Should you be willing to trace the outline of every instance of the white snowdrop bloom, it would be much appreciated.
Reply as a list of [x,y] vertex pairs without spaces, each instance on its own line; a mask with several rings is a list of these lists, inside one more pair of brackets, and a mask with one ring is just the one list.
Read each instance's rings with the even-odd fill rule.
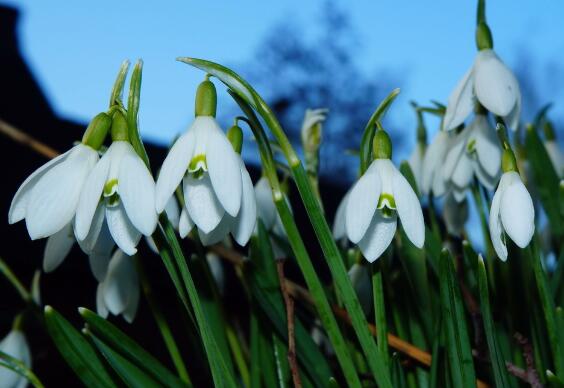
[[408,237],[415,246],[420,248],[424,245],[425,232],[423,214],[418,198],[409,183],[391,162],[391,142],[387,134],[383,130],[378,130],[374,139],[374,153],[377,158],[371,164],[365,173],[351,189],[346,208],[346,229],[349,240],[358,245],[365,258],[370,262],[375,261],[382,254],[392,241],[397,227],[397,221],[398,215]]
[[[1,351],[16,359],[20,360],[23,364],[29,368],[31,367],[31,361],[30,348],[23,332],[17,329],[12,329],[8,335],[1,340],[0,345],[0,351]],[[26,378],[9,369],[4,367],[0,367],[0,388],[24,388],[28,386],[28,382]]]
[[31,239],[37,239],[54,235],[71,222],[75,214],[82,189],[88,175],[99,159],[98,152],[90,146],[80,143],[65,153],[51,160],[38,169],[23,182],[13,198],[9,211],[9,223],[12,224],[24,219]]
[[423,162],[425,157],[426,151],[426,145],[418,142],[408,160],[408,163],[414,175],[418,188],[421,188],[422,184],[423,174],[424,169],[423,168]]
[[333,224],[332,233],[335,240],[340,241],[346,238],[346,212],[348,197],[349,199],[350,189],[342,199],[340,203],[337,208]]
[[137,251],[136,247],[142,234],[149,237],[157,227],[157,215],[154,208],[155,194],[155,185],[151,173],[128,141],[116,140],[110,146],[88,177],[81,195],[75,218],[75,234],[78,241],[82,244],[92,247],[97,238],[105,219],[111,235],[116,244],[128,255],[134,255]]
[[349,269],[348,274],[350,280],[357,294],[359,301],[364,312],[367,316],[371,312],[373,304],[372,301],[372,289],[369,270],[366,266],[358,263],[354,263]]
[[464,200],[460,201],[455,198],[455,194],[451,191],[446,196],[444,201],[442,214],[446,227],[448,233],[454,236],[460,236],[464,229],[465,224],[468,219],[468,203],[466,197]]
[[444,161],[443,178],[452,185],[456,199],[460,201],[465,198],[465,192],[472,182],[474,174],[482,184],[489,190],[493,190],[499,178],[501,170],[501,146],[494,129],[490,125],[485,115],[477,114],[474,120],[468,127],[463,129],[454,139]]
[[140,290],[139,277],[135,265],[134,258],[127,255],[122,251],[119,248],[113,255],[107,266],[106,274],[102,282],[100,282],[97,289],[96,298],[97,311],[99,315],[105,318],[110,313],[117,315],[121,314],[126,321],[130,323],[134,320],[138,307],[140,295]]
[[222,259],[216,254],[212,252],[208,252],[206,255],[206,260],[208,264],[211,274],[217,286],[220,293],[223,294],[225,287],[225,277],[223,268],[222,263]]
[[452,141],[450,134],[445,131],[439,130],[433,139],[426,151],[423,160],[421,178],[421,190],[423,194],[428,195],[432,192],[435,197],[439,197],[445,194],[447,190],[447,182],[445,181],[443,172],[445,157],[450,148]]
[[563,177],[564,175],[564,155],[561,150],[556,140],[547,140],[545,143],[546,150],[558,176]]
[[521,107],[521,94],[517,79],[508,67],[503,63],[492,49],[484,49],[478,52],[473,66],[461,79],[449,98],[443,124],[443,130],[451,130],[461,125],[474,109],[475,100],[493,114],[503,117],[511,129],[516,130],[518,126]]
[[508,159],[507,163],[508,167],[504,166],[504,172],[493,198],[490,212],[489,227],[492,242],[495,250],[499,258],[504,261],[507,259],[507,249],[505,239],[506,235],[510,237],[520,249],[526,247],[532,239],[535,228],[534,218],[535,214],[532,198],[524,185],[518,172],[516,172],[516,163],[511,150],[504,150],[504,165]]

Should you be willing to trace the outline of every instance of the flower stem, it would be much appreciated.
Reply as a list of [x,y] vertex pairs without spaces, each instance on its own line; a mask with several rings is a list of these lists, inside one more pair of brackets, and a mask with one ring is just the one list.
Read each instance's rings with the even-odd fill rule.
[[11,284],[20,295],[24,302],[28,302],[32,300],[30,293],[16,276],[6,262],[0,258],[0,271]]
[[388,346],[387,331],[387,326],[385,308],[385,303],[383,282],[382,273],[382,262],[376,262],[371,265],[372,273],[372,282],[374,306],[375,320],[377,335],[377,344],[385,366],[389,368]]

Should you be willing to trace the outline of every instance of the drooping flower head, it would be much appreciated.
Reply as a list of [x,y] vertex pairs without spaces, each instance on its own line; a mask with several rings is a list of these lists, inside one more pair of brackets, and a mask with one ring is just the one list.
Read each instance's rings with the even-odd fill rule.
[[409,183],[391,162],[391,141],[385,131],[379,129],[376,133],[374,139],[374,153],[375,159],[364,174],[356,183],[351,190],[347,201],[346,216],[346,229],[349,239],[358,246],[366,259],[371,262],[375,261],[385,250],[391,242],[396,231],[398,215],[408,237],[414,245],[419,248],[423,246],[425,235],[423,215],[420,203],[415,193]]
[[[29,368],[31,367],[31,357],[29,345],[24,334],[20,329],[14,328],[9,333],[9,334],[0,341],[0,351],[20,361]],[[0,369],[0,387],[5,388],[25,388],[28,384],[27,378],[3,366]]]
[[116,244],[128,255],[136,254],[136,247],[142,234],[149,237],[155,230],[157,223],[157,215],[154,208],[155,194],[155,183],[148,168],[136,152],[129,141],[127,123],[124,116],[119,111],[114,113],[111,131],[113,142],[89,175],[82,191],[75,219],[75,234],[78,242],[92,247],[97,240],[105,220],[111,235]]
[[518,247],[523,248],[527,246],[533,237],[535,226],[534,218],[535,214],[532,198],[524,185],[518,172],[515,157],[511,149],[505,149],[503,153],[502,164],[504,172],[493,198],[490,213],[489,226],[490,234],[493,246],[499,258],[504,261],[507,259],[508,253],[506,245],[506,235],[513,240]]
[[99,160],[98,152],[111,125],[111,119],[107,114],[101,113],[94,118],[89,125],[81,142],[66,152],[51,160],[38,169],[24,181],[16,193],[12,201],[9,212],[9,223],[12,224],[24,219],[31,239],[36,239],[48,237],[57,233],[70,223],[75,215],[82,189],[90,172]]

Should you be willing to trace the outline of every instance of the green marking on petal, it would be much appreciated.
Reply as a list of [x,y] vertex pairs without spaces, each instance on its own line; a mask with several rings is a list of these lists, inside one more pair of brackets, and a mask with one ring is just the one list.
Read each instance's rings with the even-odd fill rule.
[[107,197],[106,200],[106,206],[109,207],[114,207],[118,205],[120,201],[119,193],[115,192],[114,193]]
[[118,179],[112,179],[108,181],[107,181],[105,185],[104,184],[103,195],[105,197],[109,197],[115,194],[117,190]]
[[196,178],[202,177],[203,173],[207,171],[207,167],[206,156],[205,154],[199,154],[194,156],[190,162],[188,167],[188,171],[189,173],[193,173]]
[[475,147],[476,145],[476,141],[477,140],[473,139],[468,142],[466,147],[467,153],[471,154],[475,152],[476,151]]
[[393,196],[393,195],[386,193],[382,193],[379,198],[377,208],[382,210],[385,216],[386,214],[386,210],[395,210],[396,208],[395,200]]

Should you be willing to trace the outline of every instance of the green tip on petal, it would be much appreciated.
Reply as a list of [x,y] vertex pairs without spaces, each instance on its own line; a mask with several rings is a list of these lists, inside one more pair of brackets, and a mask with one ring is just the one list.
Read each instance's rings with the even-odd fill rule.
[[84,134],[82,139],[82,143],[96,150],[100,149],[104,142],[108,132],[112,124],[112,120],[110,116],[103,112],[95,116],[89,124]]
[[512,172],[510,171],[518,172],[517,164],[515,156],[511,148],[505,148],[503,152],[502,159],[502,168],[504,173],[507,172]]
[[129,141],[129,134],[127,121],[124,115],[118,110],[114,112],[112,118],[111,131],[111,135],[112,141]]
[[493,39],[491,31],[488,25],[484,22],[480,22],[477,26],[476,31],[476,43],[478,50],[493,49]]
[[241,128],[237,125],[233,125],[227,132],[227,137],[231,143],[236,153],[240,154],[242,149],[243,141],[243,132]]
[[379,123],[378,128],[374,136],[373,143],[373,153],[375,159],[391,159],[392,155],[392,143],[390,138],[386,131],[382,129]]
[[206,76],[206,80],[201,83],[198,87],[196,94],[195,109],[195,116],[209,116],[214,117],[216,116],[217,100],[217,94],[215,86],[211,81],[208,80],[209,76]]

